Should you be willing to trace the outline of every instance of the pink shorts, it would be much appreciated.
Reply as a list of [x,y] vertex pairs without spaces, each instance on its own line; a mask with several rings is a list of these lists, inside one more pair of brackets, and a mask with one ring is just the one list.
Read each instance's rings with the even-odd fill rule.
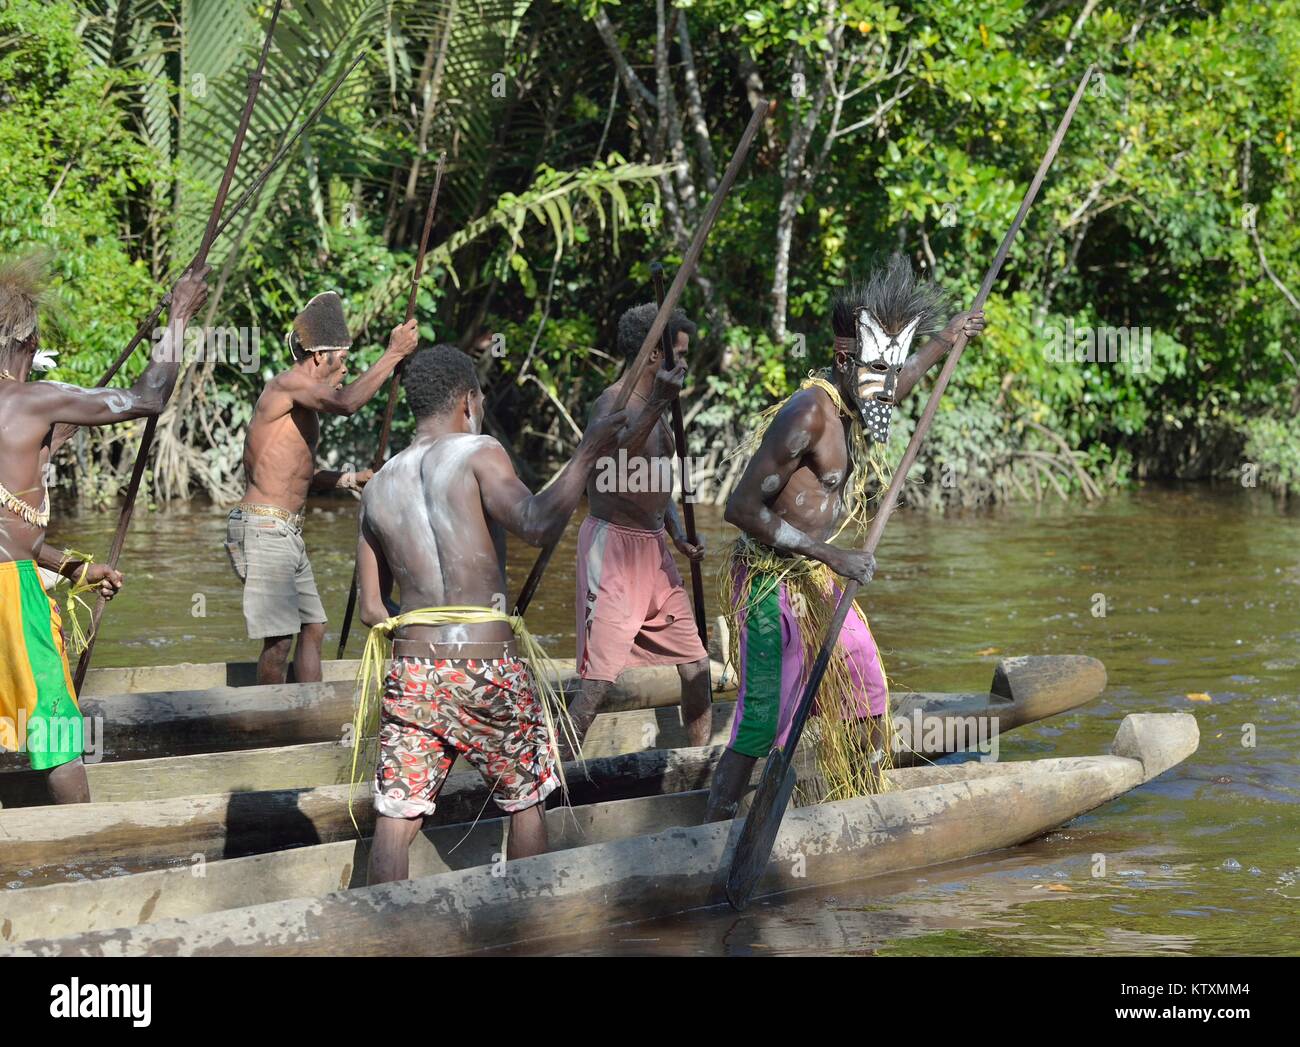
[[612,682],[627,668],[649,665],[681,665],[705,659],[707,654],[698,634],[691,604],[667,544],[665,530],[650,531],[626,527],[588,516],[581,526],[578,543],[577,580],[577,655],[580,678]]
[[[764,758],[773,746],[784,746],[811,667],[805,660],[805,620],[798,610],[802,598],[783,583],[775,586],[764,575],[748,578],[742,574],[736,589],[746,588],[746,601],[740,616],[740,641],[739,690],[729,748],[745,755]],[[888,685],[874,636],[855,605],[847,616],[835,650],[846,661],[852,693],[840,697],[838,711],[832,698],[831,715],[865,717],[884,714],[889,698]],[[836,585],[826,601],[837,602],[841,591]],[[821,695],[814,706],[813,714],[822,715]]]

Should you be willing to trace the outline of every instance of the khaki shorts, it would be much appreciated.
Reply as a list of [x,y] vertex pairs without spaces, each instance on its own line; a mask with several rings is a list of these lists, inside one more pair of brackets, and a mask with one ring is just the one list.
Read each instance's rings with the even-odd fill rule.
[[304,624],[323,623],[327,620],[306,552],[301,530],[274,516],[251,513],[237,508],[229,514],[225,547],[235,574],[243,584],[243,610],[250,639],[296,635]]

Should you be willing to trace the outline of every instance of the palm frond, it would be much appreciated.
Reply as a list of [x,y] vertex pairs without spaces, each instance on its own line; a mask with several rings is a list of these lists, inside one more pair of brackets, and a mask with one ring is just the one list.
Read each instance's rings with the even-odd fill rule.
[[[631,224],[632,216],[626,193],[627,188],[649,189],[658,201],[658,179],[671,168],[667,165],[619,163],[611,166],[603,164],[564,173],[544,168],[532,185],[522,193],[503,193],[483,216],[464,225],[428,252],[428,264],[445,268],[455,283],[460,284],[453,258],[460,249],[494,231],[503,231],[508,241],[508,256],[526,246],[525,229],[531,219],[550,234],[555,261],[576,243],[577,220],[593,213],[602,232],[609,231],[616,252],[618,230]],[[395,274],[368,294],[360,320],[366,323],[389,312],[392,305],[408,289],[409,273]]]

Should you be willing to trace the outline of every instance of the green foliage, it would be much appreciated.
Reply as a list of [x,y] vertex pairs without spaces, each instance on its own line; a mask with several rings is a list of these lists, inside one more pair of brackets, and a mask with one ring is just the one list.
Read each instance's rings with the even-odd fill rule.
[[1243,457],[1246,466],[1258,467],[1258,483],[1283,493],[1300,491],[1300,418],[1257,417],[1245,422],[1244,429],[1246,439]]
[[13,0],[0,8],[0,217],[0,252],[18,251],[39,243],[53,253],[56,326],[46,325],[44,340],[62,353],[55,377],[78,382],[97,375],[134,331],[137,317],[147,311],[153,284],[148,268],[130,255],[123,212],[132,193],[156,174],[150,152],[124,124],[118,95],[131,81],[132,73],[98,68],[79,43],[73,11],[33,0]]
[[[1118,0],[1086,9],[1001,0],[937,0],[920,6],[861,0],[699,0],[675,8],[690,28],[703,111],[687,104],[680,46],[669,52],[684,128],[684,169],[634,112],[612,63],[592,20],[603,9],[634,72],[654,91],[655,5],[505,0],[316,0],[286,6],[231,198],[236,198],[349,61],[364,53],[362,65],[213,256],[226,267],[215,322],[262,330],[263,375],[219,365],[190,382],[178,437],[201,459],[210,431],[236,447],[261,378],[283,365],[279,340],[301,303],[325,286],[339,288],[359,329],[357,366],[374,357],[401,316],[436,155],[446,148],[449,162],[417,310],[424,338],[504,347],[504,355],[478,354],[497,428],[530,462],[564,455],[598,390],[619,373],[612,349],[618,313],[649,298],[648,260],[676,263],[684,244],[661,217],[684,178],[707,201],[691,120],[701,114],[720,169],[749,114],[742,82],[781,102],[720,214],[700,266],[712,293],[690,284],[683,305],[702,326],[693,361],[692,450],[733,448],[748,418],[830,359],[832,293],[892,249],[931,269],[960,302],[970,302],[1076,81],[1091,63],[1099,70],[988,304],[989,331],[964,356],[922,463],[920,502],[1022,496],[1021,490],[1084,494],[1088,477],[1231,474],[1245,455],[1279,491],[1300,485],[1294,458],[1300,283],[1300,192],[1294,154],[1300,105],[1300,2],[1231,0],[1200,7]],[[0,13],[0,250],[38,242],[53,247],[67,322],[65,379],[93,381],[196,246],[229,146],[268,5],[240,0],[9,0]],[[806,161],[827,155],[815,183],[795,193],[785,317],[773,327],[773,271],[789,144],[811,119]],[[1051,339],[1070,329],[1129,328],[1151,348],[1150,367],[1052,358]],[[337,460],[368,460],[380,403],[326,428],[322,450]],[[833,58],[843,99],[814,110]],[[961,495],[944,494],[943,471],[966,478]],[[432,73],[444,37],[446,69]]]

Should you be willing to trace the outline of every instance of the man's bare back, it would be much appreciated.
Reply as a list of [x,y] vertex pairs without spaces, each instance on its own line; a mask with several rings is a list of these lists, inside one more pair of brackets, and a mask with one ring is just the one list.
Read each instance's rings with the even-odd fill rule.
[[500,603],[504,592],[504,528],[485,517],[473,459],[505,452],[493,437],[451,431],[439,436],[419,438],[385,465],[367,486],[362,502],[363,526],[373,533],[382,546],[392,578],[400,590],[402,612],[433,606],[460,605],[494,606]]
[[[470,605],[505,610],[505,532],[538,547],[556,541],[581,496],[587,478],[600,455],[612,449],[626,417],[623,411],[592,423],[572,459],[544,491],[534,496],[518,477],[506,449],[494,438],[481,435],[484,398],[462,353],[449,346],[437,346],[406,376],[408,401],[417,417],[417,436],[411,445],[384,465],[367,486],[362,503],[362,524],[358,547],[359,607],[363,623],[373,625],[394,613],[433,607]],[[509,626],[498,622],[469,626],[409,626],[400,636],[442,643],[494,641],[508,637]],[[436,382],[450,372],[465,388],[449,398],[443,390],[420,389],[418,384]],[[391,597],[394,585],[400,588],[400,605]],[[421,377],[427,361],[429,379]]]

